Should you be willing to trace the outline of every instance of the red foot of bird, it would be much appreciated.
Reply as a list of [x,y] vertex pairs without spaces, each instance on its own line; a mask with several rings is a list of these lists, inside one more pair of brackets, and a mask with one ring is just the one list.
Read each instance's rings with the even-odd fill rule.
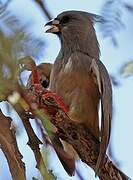
[[68,108],[65,104],[61,98],[61,97],[58,96],[54,93],[50,91],[46,90],[43,95],[43,98],[50,100],[53,99],[53,102],[54,100],[57,106],[58,107],[64,111],[66,114],[68,112]]

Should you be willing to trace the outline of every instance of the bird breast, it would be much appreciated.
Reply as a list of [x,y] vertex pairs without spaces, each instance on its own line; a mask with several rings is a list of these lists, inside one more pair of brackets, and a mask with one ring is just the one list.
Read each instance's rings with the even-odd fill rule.
[[69,109],[69,113],[68,113],[71,119],[84,124],[88,127],[93,131],[94,130],[93,134],[95,134],[98,138],[98,112],[99,96],[99,92],[97,84],[95,83],[94,76],[90,71],[86,69],[90,69],[85,67],[84,64],[79,64],[78,61],[75,65],[73,59],[69,58],[69,59],[65,65],[63,64],[61,68],[59,70],[57,64],[54,65],[53,71],[51,75],[50,86],[50,90],[54,92],[61,97],[64,102],[68,107]]

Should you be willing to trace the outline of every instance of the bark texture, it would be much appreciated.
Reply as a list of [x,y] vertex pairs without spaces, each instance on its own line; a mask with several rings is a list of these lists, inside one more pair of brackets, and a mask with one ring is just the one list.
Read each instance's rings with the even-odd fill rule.
[[26,180],[25,169],[25,165],[22,160],[22,156],[18,148],[16,140],[15,131],[12,129],[11,128],[12,119],[9,117],[4,116],[4,115],[0,109],[0,147],[2,150],[7,160],[9,167],[13,180],[18,180],[18,179],[22,180]]

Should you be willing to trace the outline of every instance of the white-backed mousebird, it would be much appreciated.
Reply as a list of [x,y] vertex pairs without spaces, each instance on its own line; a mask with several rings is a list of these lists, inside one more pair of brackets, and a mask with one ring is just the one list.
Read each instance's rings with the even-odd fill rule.
[[[110,79],[107,71],[105,67],[99,58],[100,54],[99,44],[98,43],[94,27],[93,25],[95,21],[102,21],[101,17],[96,15],[85,12],[79,11],[65,11],[57,16],[54,20],[51,21],[46,24],[47,28],[46,32],[55,34],[59,37],[61,44],[61,48],[59,53],[54,63],[50,77],[50,82],[49,89],[53,92],[60,96],[69,109],[68,116],[75,122],[83,124],[85,128],[91,132],[95,138],[99,140],[100,144],[99,156],[97,161],[96,168],[96,173],[98,173],[103,164],[107,148],[109,142],[111,125],[112,113],[112,89]],[[99,128],[99,105],[101,102],[101,128]],[[72,153],[71,148],[66,148],[67,152],[74,156],[76,152]],[[67,168],[65,168],[67,172],[71,172]]]
[[[40,83],[44,88],[48,88],[50,79],[50,75],[53,64],[47,63],[42,63],[37,66],[36,67],[36,68],[38,75]],[[32,81],[34,80],[32,78],[33,74],[32,72],[30,75],[26,86],[28,89],[31,88],[31,87],[33,83]],[[32,70],[31,66],[29,69],[30,70]]]

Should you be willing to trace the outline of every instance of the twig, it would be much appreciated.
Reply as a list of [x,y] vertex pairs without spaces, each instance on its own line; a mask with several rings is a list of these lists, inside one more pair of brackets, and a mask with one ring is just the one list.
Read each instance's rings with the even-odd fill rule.
[[47,172],[47,168],[44,162],[41,154],[39,145],[43,143],[38,139],[38,138],[34,132],[31,125],[29,121],[29,119],[26,113],[20,105],[21,104],[16,104],[14,107],[14,108],[18,114],[22,121],[28,136],[28,143],[27,143],[32,150],[33,152],[37,163],[36,167],[40,172],[42,176],[43,177],[44,177],[48,176],[48,180],[49,179],[49,175],[50,177],[48,170]]
[[52,17],[51,15],[45,6],[43,1],[41,0],[34,0],[40,7],[49,20],[53,18]]
[[9,4],[12,0],[8,0],[7,2],[6,0],[6,3],[0,7],[0,14],[2,14],[7,8]]

